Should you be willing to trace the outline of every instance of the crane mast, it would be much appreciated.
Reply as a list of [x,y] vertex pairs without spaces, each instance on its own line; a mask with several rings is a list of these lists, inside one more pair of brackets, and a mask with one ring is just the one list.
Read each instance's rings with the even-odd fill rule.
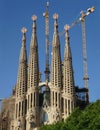
[[46,63],[45,74],[45,79],[47,84],[49,81],[49,76],[50,72],[49,67],[49,11],[48,13],[49,2],[47,2],[46,7],[46,11],[44,14],[43,12],[43,16],[45,17],[45,29],[46,43]]
[[88,76],[88,70],[87,61],[87,57],[86,44],[86,35],[85,22],[84,14],[83,12],[81,17],[82,29],[82,39],[83,45],[82,43],[83,49],[83,68],[84,72],[83,70],[84,74],[84,78],[83,76],[84,84],[84,86],[88,91],[86,92],[85,99],[87,102],[88,104],[89,102],[89,95],[88,84],[89,77]]
[[85,19],[83,19],[81,20],[82,24],[82,39],[83,45],[82,43],[83,47],[83,60],[84,74],[84,79],[83,77],[84,81],[84,87],[87,88],[88,88],[88,79],[89,81],[88,72],[87,59],[86,43],[86,37],[85,24]]
[[86,37],[85,22],[85,17],[89,15],[90,13],[94,12],[94,7],[92,7],[86,10],[88,11],[85,12],[81,11],[81,15],[79,19],[73,22],[70,26],[68,25],[66,26],[67,30],[71,29],[73,27],[78,23],[81,21],[82,25],[82,44],[83,48],[82,46],[83,50],[83,61],[84,75],[84,79],[83,77],[84,81],[84,86],[87,90],[86,95],[86,101],[89,102],[89,98],[88,87],[88,79],[89,81],[88,72],[87,59],[86,44]]
[[85,17],[89,15],[90,13],[94,12],[94,7],[92,7],[86,10],[88,11],[85,12],[81,11],[81,17],[79,19],[81,20],[82,26],[82,39],[83,45],[82,43],[83,47],[83,61],[84,75],[84,79],[83,77],[84,82],[84,86],[88,91],[86,93],[86,97],[85,95],[87,103],[89,103],[89,95],[88,82],[89,78],[88,75],[88,71],[87,58],[86,44],[86,36],[85,23]]

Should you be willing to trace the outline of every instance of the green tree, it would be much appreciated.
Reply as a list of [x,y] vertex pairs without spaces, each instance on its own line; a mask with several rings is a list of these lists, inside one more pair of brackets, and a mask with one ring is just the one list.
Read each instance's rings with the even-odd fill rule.
[[85,108],[84,110],[80,110],[79,108],[76,108],[71,115],[67,118],[65,122],[59,122],[51,125],[41,126],[40,130],[100,130],[100,100],[99,100],[94,103],[92,103]]

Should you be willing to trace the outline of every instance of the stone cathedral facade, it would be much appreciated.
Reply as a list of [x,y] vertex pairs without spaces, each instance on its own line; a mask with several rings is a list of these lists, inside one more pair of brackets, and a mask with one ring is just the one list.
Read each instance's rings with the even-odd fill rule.
[[1,113],[2,118],[4,118],[5,122],[6,123],[1,126],[3,129],[5,126],[10,130],[34,130],[41,126],[43,124],[52,124],[52,123],[64,120],[68,117],[75,107],[76,101],[75,87],[74,82],[74,78],[72,62],[72,57],[70,45],[70,41],[68,33],[67,26],[65,26],[65,42],[64,59],[62,62],[61,60],[60,43],[60,39],[58,29],[58,17],[56,13],[54,16],[54,29],[52,47],[52,56],[50,72],[50,79],[51,80],[42,82],[41,79],[39,66],[38,45],[38,41],[36,21],[36,16],[33,16],[32,35],[31,37],[30,48],[29,58],[27,58],[26,43],[26,30],[24,27],[22,30],[23,35],[22,38],[22,45],[20,53],[19,61],[18,74],[17,81],[15,87],[14,87],[12,96],[7,99],[4,99],[2,108],[3,112]]

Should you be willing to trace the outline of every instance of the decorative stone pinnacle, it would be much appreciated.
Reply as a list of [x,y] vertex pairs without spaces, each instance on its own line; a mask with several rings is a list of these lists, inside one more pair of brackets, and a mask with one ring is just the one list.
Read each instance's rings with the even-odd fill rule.
[[27,32],[27,30],[24,26],[21,30],[21,31],[23,34]]
[[33,15],[32,18],[33,21],[36,21],[37,20],[37,16],[35,15]]
[[65,31],[67,31],[71,28],[70,27],[69,25],[65,25],[64,27]]
[[56,12],[53,16],[54,20],[57,20],[58,18],[58,14]]
[[69,35],[68,30],[69,32],[70,26],[69,25],[65,25],[64,27],[66,34],[65,32],[65,37],[67,41],[69,39]]

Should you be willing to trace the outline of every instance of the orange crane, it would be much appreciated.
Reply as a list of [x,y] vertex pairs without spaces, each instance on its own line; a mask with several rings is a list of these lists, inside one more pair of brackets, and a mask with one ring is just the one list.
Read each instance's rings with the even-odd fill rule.
[[[90,7],[92,8],[87,9],[87,11],[81,11],[81,15],[78,20],[74,21],[70,26],[68,25],[66,25],[67,31],[68,33],[69,29],[70,29],[78,23],[81,22],[82,26],[82,40],[83,44],[82,42],[83,50],[83,61],[84,75],[84,79],[83,77],[84,81],[84,87],[87,89],[88,89],[88,79],[89,81],[88,73],[87,60],[86,45],[86,39],[85,24],[85,17],[89,15],[90,13],[94,12],[94,7]],[[88,91],[87,91],[86,96],[86,101],[89,102],[89,95]]]

